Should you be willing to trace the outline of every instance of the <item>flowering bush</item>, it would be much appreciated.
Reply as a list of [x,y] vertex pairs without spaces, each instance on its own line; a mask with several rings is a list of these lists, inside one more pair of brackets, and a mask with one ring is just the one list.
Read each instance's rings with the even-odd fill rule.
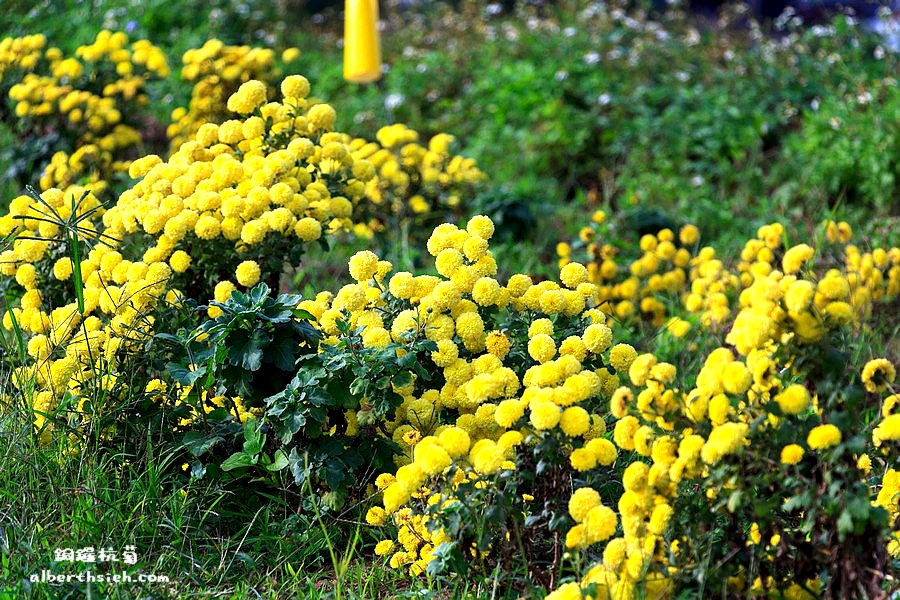
[[[392,525],[397,533],[376,547],[396,567],[408,567],[413,573],[506,567],[523,551],[538,580],[556,567],[560,548],[530,541],[553,536],[574,552],[606,542],[602,560],[586,572],[581,583],[590,597],[670,594],[674,586],[693,585],[698,569],[706,587],[741,593],[798,593],[805,589],[856,590],[873,595],[883,584],[878,569],[886,563],[888,514],[873,504],[880,482],[867,477],[874,462],[890,465],[888,447],[875,454],[866,440],[895,440],[892,419],[875,429],[859,426],[855,417],[879,408],[862,390],[884,389],[894,377],[891,363],[882,359],[865,366],[862,377],[846,380],[845,329],[870,313],[873,301],[897,292],[899,249],[862,254],[853,246],[845,248],[846,268],[817,277],[811,268],[812,248],[802,245],[783,250],[780,226],[765,226],[743,252],[749,284],[739,296],[740,309],[725,340],[730,346],[712,350],[688,391],[681,391],[675,366],[623,344],[614,346],[602,312],[592,307],[601,294],[583,265],[568,262],[559,273],[563,286],[548,281],[536,285],[516,274],[504,288],[477,267],[490,254],[466,256],[465,250],[493,230],[476,217],[465,232],[449,225],[436,229],[428,244],[440,277],[424,279],[401,273],[392,276],[384,294],[367,294],[355,284],[342,289],[330,308],[318,307],[324,333],[342,338],[333,322],[347,312],[357,323],[365,346],[430,336],[438,350],[415,361],[444,373],[414,378],[389,430],[401,448],[396,473],[379,476],[384,506],[371,509],[366,520],[375,525]],[[350,263],[360,282],[373,274],[378,258],[359,254]],[[604,438],[607,401],[613,419],[612,442]],[[407,298],[394,314],[372,309]],[[808,302],[795,300],[808,287]],[[841,229],[830,223],[832,237]],[[873,537],[886,543],[872,547]]]
[[366,195],[372,202],[364,206],[369,217],[369,229],[373,232],[402,230],[407,236],[453,216],[459,216],[472,201],[479,186],[486,178],[472,159],[452,154],[453,136],[446,134],[434,135],[424,147],[419,142],[419,134],[400,123],[380,128],[376,135],[377,143],[356,138],[351,143],[354,158],[370,160],[377,173],[367,184]]
[[375,175],[370,163],[354,160],[341,135],[332,132],[336,112],[329,105],[307,103],[308,83],[302,76],[290,76],[280,85],[284,102],[267,102],[267,87],[260,81],[245,82],[227,103],[238,117],[219,124],[206,123],[166,161],[152,154],[133,163],[129,174],[143,179],[125,193],[104,218],[107,226],[127,234],[149,236],[142,245],[145,258],[169,260],[180,284],[191,297],[201,297],[216,285],[216,300],[223,301],[234,287],[231,280],[248,289],[263,279],[274,289],[286,264],[297,265],[308,244],[319,241],[324,234],[350,228],[355,204],[363,199],[366,181]]
[[[592,597],[669,594],[675,585],[727,594],[813,596],[826,587],[829,594],[878,596],[888,552],[896,552],[896,542],[884,543],[886,532],[897,525],[882,509],[896,512],[896,499],[885,501],[892,492],[891,450],[880,442],[898,435],[890,423],[882,430],[859,416],[877,414],[880,395],[894,377],[892,364],[884,358],[868,362],[859,376],[847,369],[852,329],[858,333],[878,300],[898,294],[898,248],[863,253],[848,243],[850,232],[846,224],[826,223],[826,243],[817,252],[805,243],[785,249],[783,228],[777,224],[765,226],[745,246],[739,267],[739,310],[722,347],[709,353],[701,369],[677,381],[675,369],[649,353],[640,355],[627,371],[633,389],[623,388],[615,393],[609,409],[617,421],[612,433],[616,445],[653,461],[630,464],[622,478],[624,490],[618,504],[624,537],[608,542],[602,561],[586,572],[581,584]],[[556,592],[561,597],[581,597],[574,583]],[[829,267],[843,258],[843,269],[815,270],[814,258]],[[892,404],[888,401],[881,414],[890,417]],[[692,285],[688,298],[703,291]],[[886,484],[875,474],[887,472]]]
[[[189,106],[174,109],[171,116],[172,121],[167,130],[168,137],[172,140],[172,148],[176,149],[203,125],[209,123],[220,124],[229,118],[231,111],[226,108],[226,102],[246,81],[257,80],[271,86],[277,82],[280,72],[275,63],[275,52],[268,48],[254,48],[247,46],[229,46],[217,39],[211,39],[199,48],[188,50],[182,57],[183,67],[181,73],[181,78],[193,84]],[[282,55],[287,62],[298,54],[297,49],[288,49]]]
[[[870,355],[870,326],[900,294],[900,249],[856,246],[848,223],[826,221],[817,242],[790,244],[792,232],[776,222],[759,228],[733,265],[714,247],[701,247],[699,227],[659,223],[629,242],[598,210],[575,242],[558,245],[558,278],[511,274],[490,249],[496,222],[481,214],[458,226],[485,177],[472,160],[453,154],[453,136],[439,133],[421,144],[417,133],[400,123],[379,129],[374,143],[337,131],[336,109],[311,97],[309,81],[298,75],[286,76],[275,91],[275,53],[213,42],[185,56],[184,78],[196,82],[190,107],[175,113],[170,154],[144,154],[126,107],[142,105],[147,82],[166,73],[158,49],[105,32],[69,60],[35,36],[0,43],[0,75],[31,133],[66,131],[66,154],[49,162],[40,187],[14,198],[0,222],[0,285],[11,305],[2,320],[15,345],[3,357],[14,365],[4,407],[22,408],[43,444],[56,438],[69,452],[146,435],[184,465],[178,481],[273,491],[307,492],[303,507],[345,517],[361,505],[378,538],[374,558],[411,577],[491,576],[516,591],[526,579],[557,598],[625,598],[697,595],[786,597],[884,595],[900,555],[900,429],[895,360]],[[347,231],[367,239],[404,230],[404,243],[436,224],[424,245],[430,264],[418,273],[399,269],[368,248],[349,258],[349,284],[307,295],[279,294],[281,275]],[[714,141],[736,160],[757,130],[738,126],[734,139]],[[135,181],[112,204],[103,198],[126,173]],[[577,140],[574,156],[581,154],[590,136]]]
[[0,89],[13,103],[18,135],[26,140],[19,156],[15,150],[6,150],[5,154],[20,184],[28,183],[33,169],[41,169],[40,189],[65,188],[73,184],[89,185],[95,194],[102,194],[115,177],[122,177],[142,143],[148,81],[168,77],[169,71],[164,54],[147,40],[130,42],[126,33],[102,30],[92,44],[78,47],[74,56],[65,56],[59,48],[46,47],[46,39],[40,35],[3,39],[0,43]]

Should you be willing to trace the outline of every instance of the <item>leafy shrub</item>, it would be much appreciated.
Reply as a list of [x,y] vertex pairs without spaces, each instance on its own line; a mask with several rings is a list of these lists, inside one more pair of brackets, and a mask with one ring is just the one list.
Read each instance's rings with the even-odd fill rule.
[[894,84],[889,83],[846,97],[829,97],[822,100],[815,110],[809,109],[804,112],[804,127],[786,140],[786,156],[791,162],[803,166],[803,180],[820,198],[886,208],[898,194],[896,163],[900,160],[897,123],[900,116],[900,93]]

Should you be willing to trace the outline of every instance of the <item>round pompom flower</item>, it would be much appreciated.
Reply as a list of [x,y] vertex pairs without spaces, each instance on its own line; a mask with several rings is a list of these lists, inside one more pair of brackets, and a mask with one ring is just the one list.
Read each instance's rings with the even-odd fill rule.
[[752,375],[750,371],[744,363],[739,361],[733,361],[725,366],[722,378],[723,385],[727,393],[739,395],[745,393],[752,383]]
[[576,490],[569,499],[568,506],[569,514],[577,523],[581,523],[589,511],[595,507],[601,504],[600,494],[592,488],[584,487]]
[[816,450],[827,449],[840,443],[842,438],[840,430],[835,426],[831,424],[824,424],[813,428],[809,433],[807,440],[807,445],[812,449]]
[[580,587],[577,583],[571,582],[564,584],[546,596],[546,600],[582,600],[583,596]]
[[656,357],[649,353],[645,353],[636,358],[629,367],[629,376],[632,382],[636,386],[643,386],[650,373],[651,368],[657,363]]
[[510,427],[523,416],[525,409],[525,405],[522,401],[515,399],[508,399],[500,402],[494,414],[494,418],[498,425],[506,428]]
[[236,279],[240,285],[247,287],[252,287],[259,281],[261,274],[261,270],[258,264],[255,261],[250,260],[241,262],[238,266],[235,273]]
[[797,384],[792,384],[775,397],[775,399],[783,413],[790,415],[796,415],[804,411],[809,406],[810,400],[810,396],[808,391],[803,385]]
[[621,343],[614,345],[610,352],[610,363],[617,373],[627,372],[631,365],[637,357],[637,352],[632,346],[628,344]]
[[307,114],[307,121],[311,131],[328,131],[333,129],[337,116],[334,108],[327,104],[318,104],[311,107]]
[[487,336],[485,342],[487,351],[491,354],[501,359],[507,355],[510,349],[510,342],[509,338],[505,333],[498,331],[492,331]]
[[612,340],[612,331],[608,326],[601,324],[592,324],[586,328],[582,337],[585,345],[590,352],[597,353],[604,352],[609,346]]
[[585,542],[589,545],[600,542],[614,535],[617,525],[617,518],[613,510],[601,504],[591,509],[584,518],[583,524],[585,528]]
[[813,257],[814,253],[814,249],[805,243],[793,247],[787,250],[784,255],[782,262],[783,270],[785,274],[791,274],[801,270],[803,264]]
[[378,556],[385,556],[389,554],[394,550],[395,546],[395,542],[392,540],[382,540],[376,544],[375,549],[375,554]]
[[603,565],[609,569],[615,571],[619,569],[624,561],[627,553],[627,541],[623,538],[617,538],[609,541],[603,553]]
[[560,421],[560,426],[566,435],[572,437],[581,435],[589,429],[591,424],[589,413],[583,408],[577,406],[573,406],[565,409],[562,414]]
[[604,438],[596,438],[588,441],[584,448],[596,456],[597,463],[603,466],[610,466],[615,462],[617,455],[617,451],[614,444],[610,441]]
[[470,447],[470,438],[467,432],[461,428],[457,427],[449,427],[441,432],[438,437],[438,441],[440,444],[453,459],[461,456],[468,452]]
[[533,426],[539,430],[547,430],[553,428],[559,423],[561,416],[561,411],[560,407],[551,401],[543,400],[534,400],[530,406],[530,420]]
[[628,415],[617,421],[613,433],[614,443],[624,450],[634,450],[635,446],[634,439],[634,435],[640,425],[634,416]]
[[372,278],[376,273],[378,266],[378,256],[370,251],[366,250],[358,252],[351,257],[349,261],[349,273],[357,282],[365,282]]
[[880,446],[883,441],[893,441],[900,440],[900,414],[893,414],[884,418],[874,430],[872,436],[873,442],[876,446]]
[[495,304],[500,295],[500,285],[496,280],[490,277],[482,277],[475,282],[472,291],[472,298],[478,305],[486,307]]
[[317,220],[311,217],[305,217],[298,220],[294,226],[294,231],[295,235],[304,241],[309,242],[317,240],[321,237],[322,230],[321,223]]
[[191,258],[184,250],[178,250],[172,254],[169,260],[169,263],[172,269],[177,273],[183,273],[188,269],[191,263]]
[[529,326],[528,331],[528,337],[533,338],[540,334],[544,334],[549,336],[552,335],[554,330],[552,322],[547,318],[535,319]]
[[62,257],[55,262],[53,268],[53,274],[56,279],[61,280],[66,280],[71,276],[73,271],[71,258],[67,257]]
[[805,450],[797,444],[789,444],[782,449],[780,459],[782,464],[790,465],[797,464],[802,458]]
[[573,262],[564,266],[560,271],[560,280],[568,289],[574,289],[588,280],[588,272],[585,266],[580,263]]
[[266,86],[262,82],[255,80],[251,80],[242,84],[236,93],[229,97],[227,103],[227,107],[229,111],[245,114],[251,113],[254,109],[265,102],[267,98]]
[[482,215],[476,215],[469,220],[466,229],[468,233],[486,240],[490,239],[494,232],[494,226],[493,222],[489,217]]
[[387,516],[384,509],[377,506],[375,506],[369,509],[365,517],[368,524],[375,526],[382,526],[386,521]]
[[570,455],[570,463],[575,470],[579,471],[586,471],[595,468],[598,462],[596,455],[588,449],[583,447],[583,448],[574,449]]
[[416,447],[417,451],[415,455],[417,464],[421,466],[423,472],[428,475],[435,475],[441,472],[451,465],[452,460],[448,452],[440,445],[436,443],[429,444],[424,447],[421,452],[417,452],[422,445],[420,441],[420,445]]
[[548,334],[538,334],[530,339],[528,345],[528,354],[536,361],[543,364],[552,359],[556,352],[556,348],[554,340]]
[[295,98],[304,98],[309,94],[310,88],[309,81],[304,77],[300,75],[290,75],[283,80],[280,87],[283,96]]
[[225,303],[230,297],[237,287],[231,282],[226,280],[217,283],[214,289],[214,299],[216,302]]

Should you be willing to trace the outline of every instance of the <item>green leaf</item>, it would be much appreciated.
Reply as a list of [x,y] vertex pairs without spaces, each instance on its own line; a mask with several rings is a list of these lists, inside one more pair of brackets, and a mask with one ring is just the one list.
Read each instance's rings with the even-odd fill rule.
[[364,377],[359,377],[353,381],[349,387],[350,393],[355,396],[364,396],[369,385],[370,381]]
[[266,469],[271,472],[276,472],[281,470],[288,466],[289,462],[288,458],[281,449],[280,449],[275,452],[274,458],[272,463],[266,466]]
[[853,530],[853,520],[851,516],[849,511],[844,510],[838,519],[837,524],[838,531],[840,536],[842,537]]
[[219,436],[206,436],[200,432],[186,432],[182,438],[182,444],[184,448],[194,456],[200,456],[209,450],[224,439]]
[[285,337],[278,339],[267,348],[265,356],[266,360],[278,368],[284,371],[292,371],[295,365],[295,351],[298,349],[296,340]]
[[295,309],[292,311],[294,318],[302,320],[311,321],[316,321],[315,317],[309,312],[305,310],[301,309]]
[[255,419],[249,419],[245,422],[244,429],[244,433],[245,441],[243,445],[244,452],[252,456],[261,452],[265,442],[265,435],[261,433],[261,423]]
[[174,380],[183,386],[189,386],[193,384],[205,374],[206,372],[205,368],[199,368],[196,370],[192,371],[181,365],[174,363],[167,363],[166,368],[167,372],[171,375]]
[[228,359],[231,364],[242,367],[244,369],[253,372],[257,371],[261,366],[263,353],[262,348],[266,345],[268,341],[266,333],[260,330],[254,330],[251,334],[243,330],[233,331],[229,336],[227,341],[228,347]]
[[239,452],[234,454],[224,461],[221,465],[222,470],[227,471],[239,468],[251,466],[254,462],[253,457],[252,457],[244,452]]
[[392,382],[396,387],[405,387],[411,384],[413,380],[412,373],[409,371],[402,371],[393,377]]
[[398,359],[397,363],[402,367],[406,369],[410,369],[418,362],[418,358],[415,353],[409,352],[403,356]]
[[267,297],[270,293],[270,289],[268,285],[264,283],[258,283],[255,287],[251,289],[250,294],[251,301],[255,304],[261,303],[263,299]]

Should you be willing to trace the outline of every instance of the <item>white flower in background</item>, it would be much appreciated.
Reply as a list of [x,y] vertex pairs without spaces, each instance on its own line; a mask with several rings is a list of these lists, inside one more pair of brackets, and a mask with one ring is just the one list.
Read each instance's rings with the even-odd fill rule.
[[402,94],[398,93],[391,93],[385,97],[384,103],[386,110],[393,110],[402,105],[405,100],[405,98]]

